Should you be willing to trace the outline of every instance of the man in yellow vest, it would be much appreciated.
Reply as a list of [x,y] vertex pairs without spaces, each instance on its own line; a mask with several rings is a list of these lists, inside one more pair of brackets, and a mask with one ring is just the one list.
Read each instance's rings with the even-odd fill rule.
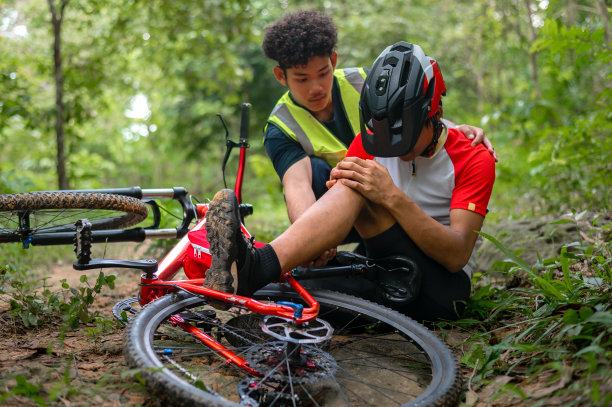
[[[266,28],[262,46],[265,55],[278,63],[273,69],[276,79],[289,89],[279,100],[269,116],[264,135],[264,145],[283,186],[289,219],[293,224],[327,189],[325,185],[331,170],[345,155],[348,147],[359,132],[359,98],[367,72],[362,68],[335,69],[338,55],[334,50],[337,40],[337,29],[330,17],[316,10],[301,10],[287,15]],[[493,148],[481,129],[463,124],[457,128],[468,137],[474,139],[473,145],[483,142],[494,156]],[[333,250],[324,253],[319,263],[323,264],[336,254]]]

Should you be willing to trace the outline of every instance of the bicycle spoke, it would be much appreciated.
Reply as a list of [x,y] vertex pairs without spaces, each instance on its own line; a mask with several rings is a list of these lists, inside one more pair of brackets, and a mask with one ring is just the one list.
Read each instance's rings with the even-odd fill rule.
[[[409,326],[412,322],[386,323],[386,315],[393,311],[384,310],[380,312],[344,307],[335,293],[321,302],[320,317],[333,327],[332,337],[322,336],[318,343],[300,343],[313,340],[309,335],[291,337],[292,324],[273,319],[267,326],[262,317],[242,308],[233,307],[226,311],[213,310],[202,298],[177,295],[178,300],[173,302],[171,297],[153,303],[138,314],[132,324],[145,326],[150,323],[156,326],[153,336],[154,355],[166,353],[169,361],[160,356],[154,356],[173,371],[183,372],[184,381],[200,381],[217,396],[233,402],[243,401],[262,406],[319,406],[338,405],[361,406],[395,406],[408,404],[423,393],[434,380],[434,368],[430,355],[416,343],[428,343],[437,339],[430,334],[425,342],[421,339],[414,341]],[[210,349],[191,334],[168,323],[153,321],[158,313],[166,321],[174,315],[179,315],[187,322],[212,338],[249,364],[258,374],[252,375],[236,366],[219,353]],[[138,330],[129,335],[131,340],[140,341],[142,331]],[[201,391],[194,389],[199,401],[207,399]],[[280,295],[275,300],[295,300],[290,296]],[[274,336],[277,332],[288,332],[287,338]],[[318,326],[314,324],[312,337],[316,339]],[[165,348],[173,349],[173,354],[163,352]],[[264,334],[261,327],[272,335]],[[267,331],[272,326],[274,331]]]
[[[341,369],[347,374],[345,375],[337,375],[344,381],[346,381],[358,383],[362,385],[384,397],[395,402],[399,402],[399,400],[396,400],[389,396],[391,390],[395,394],[399,395],[415,397],[419,394],[403,391],[400,386],[392,388],[388,386],[376,385],[359,378],[350,371],[345,369]],[[418,384],[418,382],[412,378],[404,377],[409,380],[413,381]],[[352,386],[346,386],[350,388]]]

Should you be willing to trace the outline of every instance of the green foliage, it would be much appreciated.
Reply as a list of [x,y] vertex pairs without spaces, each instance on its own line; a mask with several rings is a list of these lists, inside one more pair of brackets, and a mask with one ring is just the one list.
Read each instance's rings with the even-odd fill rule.
[[[509,165],[499,166],[497,191],[509,189],[509,195],[516,202],[522,195],[531,202],[531,207],[541,211],[555,211],[579,208],[609,209],[610,200],[608,175],[611,169],[611,147],[612,117],[609,111],[612,93],[610,87],[612,77],[609,70],[612,54],[610,47],[604,42],[604,29],[586,20],[584,24],[568,26],[556,19],[549,18],[544,21],[537,38],[531,45],[531,53],[537,53],[539,64],[542,95],[539,99],[521,100],[506,108],[506,112],[499,115],[497,122],[506,126],[505,131],[508,145],[514,149],[505,160]],[[502,119],[507,113],[507,120]]]
[[10,391],[4,392],[0,395],[0,403],[11,397],[15,395],[21,395],[27,397],[35,403],[40,406],[46,406],[47,404],[40,395],[42,392],[42,388],[39,387],[28,382],[26,378],[22,375],[18,375],[14,377],[16,384]]
[[61,280],[61,290],[51,290],[47,283],[48,278],[36,279],[29,279],[26,272],[9,264],[0,266],[0,294],[3,294],[0,300],[7,302],[10,306],[9,312],[17,317],[25,328],[37,327],[48,323],[60,321],[60,339],[68,330],[77,329],[81,323],[86,324],[96,321],[99,316],[98,311],[92,312],[90,308],[95,298],[105,286],[113,289],[115,276],[106,276],[101,271],[92,287],[85,274],[80,277],[80,287],[71,287],[65,279]]
[[[63,372],[60,373],[55,381],[39,386],[35,383],[39,380],[36,377],[27,379],[22,375],[18,374],[13,377],[5,377],[2,381],[10,383],[10,379],[14,380],[14,385],[7,384],[8,390],[0,394],[0,402],[7,400],[14,396],[22,396],[26,397],[39,406],[56,405],[60,399],[64,399],[72,395],[80,394],[80,389],[71,383],[71,377],[70,373],[74,357],[71,355],[64,360]],[[101,379],[101,384],[105,381]]]
[[[603,42],[604,28],[590,30],[586,27],[560,25],[557,20],[547,19],[542,27],[539,38],[532,44],[532,52],[538,52],[545,57],[545,68],[550,77],[558,86],[551,86],[548,98],[560,101],[546,107],[548,117],[557,117],[552,123],[543,123],[541,136],[538,140],[537,146],[528,158],[529,168],[539,195],[553,207],[572,207],[609,209],[610,197],[608,175],[612,169],[612,141],[609,136],[612,132],[612,117],[609,111],[611,96],[610,88],[602,88],[612,77],[604,68],[609,66],[612,61],[612,52]],[[575,97],[587,89],[593,89],[586,102]],[[593,67],[602,69],[593,71]],[[568,59],[561,59],[565,54]]]
[[[552,211],[591,207],[605,210],[611,201],[605,179],[610,170],[610,48],[604,22],[610,18],[607,10],[580,8],[573,2],[534,2],[529,12],[522,1],[465,2],[377,0],[345,4],[314,0],[300,3],[235,0],[221,1],[88,2],[79,0],[69,2],[63,27],[63,39],[68,167],[71,186],[81,188],[140,185],[146,187],[184,185],[195,194],[210,197],[221,184],[218,170],[223,152],[223,129],[216,115],[222,112],[234,136],[238,127],[240,101],[252,102],[250,168],[257,173],[266,159],[261,147],[260,132],[276,99],[285,90],[271,75],[272,62],[265,59],[260,49],[264,27],[287,11],[310,7],[324,10],[333,17],[339,28],[339,66],[368,66],[387,44],[403,39],[418,43],[441,64],[448,89],[445,105],[445,116],[458,123],[467,122],[484,126],[501,158],[492,206],[497,212]],[[55,182],[54,89],[49,49],[52,43],[48,5],[44,2],[9,2],[3,12],[0,64],[0,146],[0,190],[14,192],[30,189],[49,189]],[[279,193],[278,182],[273,176],[249,188],[249,200]],[[139,114],[127,114],[136,96],[148,104]]]
[[[610,210],[612,76],[610,72],[609,11],[571,1],[490,1],[356,0],[350,3],[310,0],[301,2],[245,0],[123,2],[72,0],[68,5],[63,34],[68,170],[72,187],[83,188],[131,186],[155,187],[184,186],[203,202],[223,185],[220,169],[225,132],[215,114],[222,113],[235,140],[238,131],[240,101],[252,102],[249,160],[243,196],[256,210],[246,223],[259,240],[269,241],[288,225],[280,185],[263,150],[260,136],[266,118],[283,89],[271,74],[273,63],[263,57],[260,46],[265,26],[289,10],[312,7],[329,12],[339,27],[339,66],[369,66],[384,46],[402,39],[419,44],[440,63],[449,92],[444,101],[446,117],[458,123],[481,124],[493,142],[501,160],[497,165],[497,179],[490,207],[496,217],[587,209]],[[521,383],[542,375],[567,387],[556,392],[575,394],[575,404],[611,404],[611,397],[602,383],[611,374],[605,362],[610,360],[610,246],[569,244],[558,256],[530,265],[489,236],[509,258],[481,280],[469,304],[469,314],[457,324],[473,334],[462,362],[475,371],[472,386],[485,386],[497,373],[521,378],[505,384],[502,389],[530,400],[533,395]],[[54,94],[51,53],[52,38],[47,2],[7,1],[0,11],[0,193],[53,189],[55,178]],[[3,248],[2,261],[2,289],[14,302],[12,311],[23,324],[37,325],[58,317],[66,330],[84,320],[94,323],[89,332],[95,340],[108,326],[87,309],[102,286],[113,284],[105,278],[53,292],[45,288],[45,279],[34,281],[25,274],[21,248]],[[21,378],[14,388],[36,401],[36,386]],[[493,272],[510,274],[523,284],[507,287],[496,283]],[[127,114],[137,94],[146,98],[147,108],[141,115]],[[166,252],[171,242],[159,242],[156,249]],[[236,168],[235,157],[227,168]],[[169,213],[180,214],[172,205]],[[53,259],[63,254],[49,252]]]
[[[483,234],[507,256],[489,275],[481,276],[474,294],[468,302],[468,310],[464,318],[451,325],[467,330],[471,335],[463,345],[467,350],[460,361],[474,372],[470,384],[475,390],[492,384],[495,377],[521,378],[498,388],[495,398],[507,391],[533,401],[549,395],[565,396],[577,404],[599,403],[603,400],[597,389],[611,374],[609,363],[612,352],[612,297],[611,293],[612,277],[611,242],[602,242],[585,246],[574,243],[565,245],[557,257],[539,260],[534,266],[530,266],[515,253],[503,246],[495,237]],[[539,381],[541,389],[544,385],[551,387],[551,392],[538,394],[530,384]],[[495,277],[500,271],[508,275],[507,282],[520,281],[500,286]],[[550,382],[542,384],[542,376]],[[573,377],[573,385],[567,385]]]

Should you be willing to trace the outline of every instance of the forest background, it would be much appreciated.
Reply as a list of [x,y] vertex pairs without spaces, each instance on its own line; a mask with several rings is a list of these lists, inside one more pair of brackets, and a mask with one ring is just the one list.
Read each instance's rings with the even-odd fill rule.
[[[353,0],[349,2],[270,0],[146,0],[53,0],[45,1],[5,0],[0,7],[0,193],[67,188],[96,188],[138,186],[145,188],[185,187],[202,202],[223,186],[220,168],[225,149],[224,130],[216,114],[220,112],[237,140],[241,102],[252,103],[249,158],[244,191],[245,200],[255,204],[254,229],[264,239],[273,237],[288,225],[279,181],[262,147],[262,131],[268,115],[284,89],[272,75],[273,63],[264,57],[260,45],[265,27],[288,11],[313,7],[330,14],[339,28],[338,67],[368,66],[384,47],[400,39],[419,44],[440,63],[446,81],[445,116],[457,123],[469,123],[484,128],[500,159],[487,223],[544,216],[571,215],[562,222],[574,222],[586,211],[592,213],[590,229],[604,233],[601,241],[590,235],[591,244],[561,250],[561,256],[526,264],[496,239],[491,239],[511,260],[496,266],[498,270],[523,272],[544,299],[553,305],[546,316],[564,318],[555,332],[572,325],[581,327],[574,336],[581,336],[588,327],[591,340],[578,346],[566,329],[562,335],[572,351],[598,345],[602,353],[594,352],[595,368],[577,368],[576,375],[593,375],[600,370],[599,357],[610,360],[610,342],[595,341],[601,333],[610,333],[609,291],[610,275],[610,227],[600,220],[609,215],[612,198],[612,97],[610,7],[607,0],[425,0]],[[585,277],[576,269],[564,283],[569,294],[549,282],[554,292],[542,280],[542,270],[563,269],[569,258],[572,265],[589,260],[589,277],[604,285],[585,295]],[[474,342],[462,362],[486,379],[484,359],[498,361],[502,350],[493,351],[484,333],[481,342]],[[495,307],[479,309],[478,298],[501,300],[492,285],[483,285],[486,294],[475,292],[474,315],[491,320]],[[589,400],[605,402],[606,396],[592,376],[586,383]],[[536,313],[538,306],[524,305]],[[580,287],[567,283],[580,280]]]

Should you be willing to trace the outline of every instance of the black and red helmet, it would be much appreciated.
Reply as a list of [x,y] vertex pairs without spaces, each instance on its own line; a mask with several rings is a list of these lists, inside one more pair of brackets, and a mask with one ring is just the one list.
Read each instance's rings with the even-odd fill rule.
[[435,59],[426,56],[421,48],[417,45],[401,41],[387,47],[376,59],[365,81],[360,97],[361,133],[363,147],[369,154],[380,157],[392,157],[405,155],[411,151],[419,138],[426,119],[434,115],[441,104],[440,100],[446,89],[439,67]]

